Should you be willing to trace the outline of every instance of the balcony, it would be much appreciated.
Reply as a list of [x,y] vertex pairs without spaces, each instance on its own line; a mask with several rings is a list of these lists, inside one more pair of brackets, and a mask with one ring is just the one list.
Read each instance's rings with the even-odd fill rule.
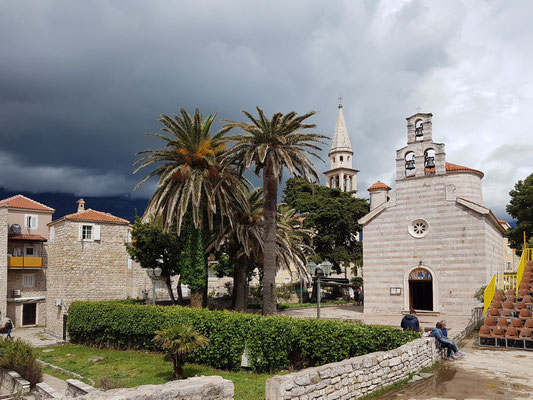
[[27,268],[29,269],[42,268],[42,257],[17,257],[9,256],[8,259],[8,268],[15,269],[23,269]]

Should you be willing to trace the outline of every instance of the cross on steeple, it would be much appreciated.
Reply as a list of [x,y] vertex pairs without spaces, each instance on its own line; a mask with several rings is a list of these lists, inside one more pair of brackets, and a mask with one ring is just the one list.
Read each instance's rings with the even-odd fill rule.
[[339,95],[339,99],[338,97],[339,103],[338,108],[342,108],[343,107],[342,102],[343,99],[341,95]]
[[416,110],[418,114],[421,110],[421,107],[419,106],[417,106]]

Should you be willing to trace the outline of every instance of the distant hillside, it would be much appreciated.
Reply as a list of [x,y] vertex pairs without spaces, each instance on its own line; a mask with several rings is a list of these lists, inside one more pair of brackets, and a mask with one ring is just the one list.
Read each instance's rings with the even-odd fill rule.
[[119,217],[129,220],[134,223],[135,215],[142,215],[147,204],[147,199],[132,198],[128,196],[120,196],[100,197],[80,196],[70,194],[50,192],[41,193],[19,192],[13,192],[0,187],[0,200],[13,196],[17,194],[21,194],[55,209],[56,211],[53,215],[54,220],[77,211],[77,206],[76,201],[81,197],[83,197],[86,203],[84,207],[93,209],[98,211],[107,212]]

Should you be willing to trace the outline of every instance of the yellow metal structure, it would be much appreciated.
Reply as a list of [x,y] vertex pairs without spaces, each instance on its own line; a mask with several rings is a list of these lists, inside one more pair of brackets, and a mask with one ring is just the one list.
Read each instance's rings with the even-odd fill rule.
[[8,257],[8,267],[13,268],[42,268],[42,257]]
[[533,249],[526,247],[525,234],[524,237],[524,247],[517,271],[516,273],[508,274],[495,274],[487,286],[484,292],[484,315],[485,317],[494,297],[496,290],[501,289],[505,290],[512,289],[516,289],[516,294],[518,297],[518,289],[520,285],[525,268],[528,262],[533,260]]

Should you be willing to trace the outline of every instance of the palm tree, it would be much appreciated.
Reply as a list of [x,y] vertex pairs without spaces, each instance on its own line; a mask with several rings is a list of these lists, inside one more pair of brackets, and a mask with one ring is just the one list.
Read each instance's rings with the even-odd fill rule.
[[245,133],[230,138],[236,142],[225,158],[226,163],[239,163],[241,173],[253,163],[257,175],[262,169],[263,175],[264,209],[264,230],[263,234],[264,248],[264,271],[263,314],[276,314],[275,278],[277,266],[277,239],[276,235],[277,219],[277,203],[278,181],[281,182],[284,167],[288,168],[290,174],[298,174],[309,180],[318,181],[318,174],[313,164],[307,156],[312,155],[320,159],[316,151],[322,150],[318,145],[325,136],[314,133],[302,133],[303,130],[315,128],[314,124],[303,123],[316,112],[312,112],[299,116],[294,112],[283,114],[278,112],[269,120],[261,109],[257,107],[259,118],[254,118],[250,113],[243,111],[245,115],[252,123],[229,121],[224,125],[223,129],[239,128]]
[[175,221],[178,234],[180,233],[184,215],[190,210],[195,228],[200,227],[204,211],[207,214],[209,229],[213,229],[213,216],[218,213],[228,215],[232,204],[240,201],[239,191],[234,190],[241,183],[233,167],[227,164],[221,165],[220,158],[225,152],[228,139],[225,135],[230,128],[224,127],[213,135],[210,131],[216,115],[209,115],[204,119],[197,108],[192,118],[184,109],[180,108],[180,116],[174,114],[172,118],[164,114],[157,120],[165,126],[162,130],[166,135],[155,133],[147,134],[160,138],[166,142],[164,148],[144,150],[137,154],[143,156],[137,161],[134,173],[155,163],[156,168],[137,184],[136,189],[149,179],[155,176],[159,177],[158,185],[147,206],[145,216],[156,215],[160,216],[165,229],[170,229]]
[[[209,230],[213,230],[213,218],[217,214],[221,222],[219,226],[223,227],[223,220],[232,223],[232,219],[222,217],[231,215],[231,208],[242,200],[241,185],[240,177],[231,165],[219,163],[226,149],[228,127],[223,128],[214,134],[210,132],[216,115],[209,115],[204,119],[197,108],[192,117],[184,109],[180,108],[180,116],[176,115],[172,117],[162,114],[159,120],[165,127],[161,129],[167,135],[155,133],[148,134],[163,139],[166,147],[159,149],[149,149],[138,153],[141,157],[136,163],[135,173],[144,168],[156,164],[155,169],[139,182],[137,188],[153,176],[159,177],[158,185],[147,206],[144,217],[157,216],[161,218],[164,230],[176,229],[179,236],[185,214],[190,213],[193,226],[187,234],[200,237],[197,231],[201,229],[206,215]],[[204,280],[193,279],[189,284],[192,292],[193,306],[200,306],[202,298],[202,286],[205,286]],[[195,268],[190,269],[190,275],[197,278],[197,271],[203,267],[194,263]],[[207,269],[206,256],[199,263],[204,264],[203,269]],[[184,278],[188,275],[184,272]]]
[[186,325],[176,325],[169,328],[155,332],[156,336],[151,340],[163,349],[169,352],[173,360],[173,379],[183,379],[183,367],[187,356],[198,348],[207,345],[208,339],[196,332],[192,326]]

